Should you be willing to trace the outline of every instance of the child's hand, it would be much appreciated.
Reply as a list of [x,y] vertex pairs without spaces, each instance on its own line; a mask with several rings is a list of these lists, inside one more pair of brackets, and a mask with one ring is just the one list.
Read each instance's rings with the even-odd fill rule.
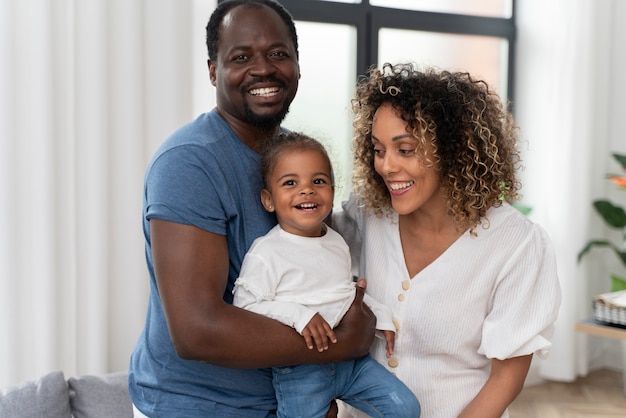
[[395,341],[395,332],[387,330],[383,331],[386,341],[386,358],[390,358],[393,353]]
[[302,334],[309,349],[313,349],[313,341],[318,351],[321,352],[328,349],[328,340],[334,343],[338,342],[332,329],[319,313],[316,313],[302,331]]

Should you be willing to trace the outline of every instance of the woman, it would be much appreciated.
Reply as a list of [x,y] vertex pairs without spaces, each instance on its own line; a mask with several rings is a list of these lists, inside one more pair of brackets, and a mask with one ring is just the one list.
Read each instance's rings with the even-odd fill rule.
[[[374,341],[372,355],[400,378],[420,399],[423,418],[480,417],[508,417],[507,407],[521,391],[533,354],[546,357],[561,298],[553,247],[545,231],[509,204],[519,198],[517,131],[511,116],[504,108],[498,96],[468,74],[434,70],[418,71],[410,64],[386,65],[380,70],[374,69],[359,83],[353,105],[355,113],[355,193],[336,216],[334,226],[360,251],[359,274],[367,279],[367,293],[392,309],[398,331],[393,357],[385,358],[384,344]],[[360,244],[349,238],[360,234]]]

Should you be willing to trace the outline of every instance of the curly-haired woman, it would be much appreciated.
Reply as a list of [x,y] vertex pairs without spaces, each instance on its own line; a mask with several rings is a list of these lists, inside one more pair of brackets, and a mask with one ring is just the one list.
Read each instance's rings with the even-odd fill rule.
[[397,330],[394,357],[386,359],[384,345],[376,341],[371,349],[373,356],[406,383],[422,402],[422,417],[508,417],[507,407],[521,391],[534,354],[547,356],[561,298],[553,247],[545,231],[509,204],[519,198],[520,183],[515,174],[521,162],[517,146],[517,129],[501,100],[487,85],[468,74],[428,69],[421,72],[409,64],[385,65],[359,81],[354,104],[355,193],[335,216],[334,226],[348,238],[359,235],[359,275],[367,279],[367,293],[393,309]]

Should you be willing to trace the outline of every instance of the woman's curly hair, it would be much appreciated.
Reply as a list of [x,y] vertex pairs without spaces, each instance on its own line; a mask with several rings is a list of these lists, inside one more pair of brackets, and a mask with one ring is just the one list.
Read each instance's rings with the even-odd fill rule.
[[[438,167],[442,189],[448,210],[460,231],[474,228],[484,222],[488,208],[501,205],[504,200],[511,202],[519,199],[520,183],[515,174],[522,161],[517,146],[518,130],[500,98],[484,81],[474,79],[469,73],[444,71],[431,68],[419,71],[411,64],[387,64],[380,69],[371,68],[367,76],[359,79],[352,107],[355,114],[353,147],[355,154],[353,181],[356,195],[361,198],[366,209],[381,217],[391,206],[390,194],[383,180],[374,169],[374,151],[371,139],[373,118],[376,111],[382,104],[390,104],[402,117],[417,143],[417,155],[427,164]],[[429,141],[432,147],[433,157],[429,159],[426,155]]]

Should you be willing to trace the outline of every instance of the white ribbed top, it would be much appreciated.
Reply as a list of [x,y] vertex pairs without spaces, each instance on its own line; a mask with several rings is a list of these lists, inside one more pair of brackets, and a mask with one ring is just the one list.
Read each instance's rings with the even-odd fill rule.
[[394,356],[390,362],[385,357],[384,345],[376,339],[371,351],[373,356],[386,366],[411,388],[421,402],[423,418],[454,418],[472,400],[488,378],[491,358],[503,359],[535,353],[542,357],[547,355],[561,296],[553,247],[544,229],[533,223],[508,204],[490,210],[487,215],[491,226],[487,229],[477,228],[478,236],[473,238],[467,231],[437,259],[414,277],[410,279],[404,260],[396,218],[363,217],[355,200],[344,203],[345,212],[335,214],[334,226],[351,242],[354,238],[346,225],[346,214],[355,221],[363,239],[359,269],[360,276],[367,279],[367,293],[392,309],[398,330]]

